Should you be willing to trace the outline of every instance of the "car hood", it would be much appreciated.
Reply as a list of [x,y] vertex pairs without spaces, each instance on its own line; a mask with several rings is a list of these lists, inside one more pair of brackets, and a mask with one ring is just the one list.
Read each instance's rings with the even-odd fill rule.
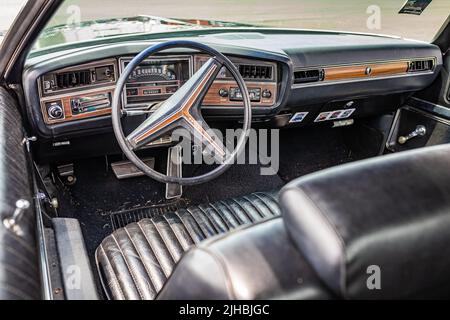
[[213,20],[191,19],[175,19],[144,15],[141,16],[85,21],[76,24],[52,26],[44,29],[35,45],[35,49],[72,42],[76,42],[125,34],[148,33],[155,33],[175,31],[179,30],[224,27],[248,27],[253,25],[238,23]]

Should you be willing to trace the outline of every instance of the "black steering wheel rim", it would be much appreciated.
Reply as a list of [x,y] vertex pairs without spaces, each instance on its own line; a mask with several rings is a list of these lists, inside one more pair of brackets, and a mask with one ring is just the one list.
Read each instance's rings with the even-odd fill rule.
[[[112,105],[112,124],[115,135],[119,145],[127,158],[139,169],[148,176],[162,183],[174,183],[182,185],[194,185],[207,182],[216,178],[225,172],[233,163],[236,158],[244,149],[250,133],[251,125],[251,104],[247,88],[244,80],[234,65],[226,56],[214,49],[204,44],[192,41],[180,40],[176,40],[154,45],[144,50],[131,60],[118,79],[113,96]],[[128,78],[134,69],[142,62],[149,57],[159,52],[175,48],[182,48],[193,49],[209,55],[217,60],[230,71],[242,94],[244,109],[244,116],[242,132],[239,137],[235,149],[225,159],[219,166],[204,174],[192,177],[174,177],[163,174],[149,167],[137,156],[129,142],[124,135],[121,120],[122,114],[121,97]]]

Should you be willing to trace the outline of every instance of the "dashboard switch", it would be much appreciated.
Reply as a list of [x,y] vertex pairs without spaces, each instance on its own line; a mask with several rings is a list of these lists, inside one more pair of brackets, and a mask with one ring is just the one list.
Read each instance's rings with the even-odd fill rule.
[[219,91],[219,95],[224,98],[228,97],[228,90],[226,89],[221,88]]
[[44,90],[50,90],[52,86],[51,87],[51,82],[49,81],[43,81]]
[[272,93],[271,91],[266,89],[267,90],[263,90],[262,95],[263,98],[266,99],[270,99],[272,97]]
[[[248,88],[248,92],[251,102],[259,102],[261,99],[261,88]],[[242,101],[243,99],[242,93],[241,93],[240,89],[236,87],[232,87],[231,89],[230,87],[230,101]]]
[[60,101],[56,102],[51,102],[46,104],[47,109],[47,113],[50,119],[55,119],[53,120],[65,118],[64,117],[64,111]]

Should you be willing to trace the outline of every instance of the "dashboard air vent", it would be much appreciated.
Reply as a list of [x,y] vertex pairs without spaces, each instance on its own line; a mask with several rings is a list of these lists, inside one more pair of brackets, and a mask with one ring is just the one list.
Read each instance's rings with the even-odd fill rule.
[[322,69],[311,69],[307,70],[301,70],[294,72],[294,83],[297,84],[314,82],[323,81],[324,79],[324,70]]
[[46,74],[41,77],[40,82],[43,95],[47,95],[59,93],[60,91],[78,88],[87,88],[87,87],[101,84],[112,83],[116,80],[116,69],[114,64],[110,63],[111,64],[101,64],[85,66],[78,69],[78,67],[74,68],[68,68]]
[[91,84],[91,74],[90,70],[80,70],[78,71],[68,72],[56,74],[56,80],[57,90],[77,87]]
[[409,62],[408,71],[409,72],[417,72],[430,71],[433,69],[434,65],[434,60],[432,59],[426,59],[424,60],[414,60]]
[[240,64],[239,67],[239,71],[243,78],[248,79],[253,79],[268,80],[272,79],[272,67],[270,66],[258,65],[252,65]]

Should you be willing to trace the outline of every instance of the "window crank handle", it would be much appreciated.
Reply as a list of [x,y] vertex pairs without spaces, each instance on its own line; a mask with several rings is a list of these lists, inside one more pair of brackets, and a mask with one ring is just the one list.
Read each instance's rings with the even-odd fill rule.
[[416,137],[421,136],[425,136],[426,134],[426,130],[425,126],[421,125],[418,125],[414,131],[405,136],[400,136],[398,139],[398,143],[402,145],[406,143],[408,141]]

